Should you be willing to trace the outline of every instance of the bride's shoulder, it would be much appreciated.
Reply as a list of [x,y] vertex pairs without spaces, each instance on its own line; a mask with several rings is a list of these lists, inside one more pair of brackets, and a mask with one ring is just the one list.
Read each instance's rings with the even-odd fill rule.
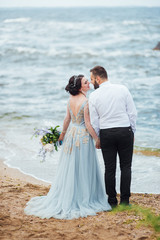
[[88,108],[89,103],[88,105],[88,100],[87,97],[83,103],[85,109]]

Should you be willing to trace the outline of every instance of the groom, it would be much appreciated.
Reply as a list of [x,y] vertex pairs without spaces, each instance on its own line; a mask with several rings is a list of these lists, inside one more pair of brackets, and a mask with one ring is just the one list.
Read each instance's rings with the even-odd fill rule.
[[91,76],[90,74],[91,82],[95,87],[100,86],[96,90],[90,94],[89,101],[89,106],[91,123],[97,134],[100,138],[100,144],[104,160],[105,168],[105,180],[106,192],[108,196],[108,201],[113,208],[118,205],[117,196],[115,185],[116,183],[115,175],[116,171],[116,163],[117,153],[118,153],[120,161],[121,178],[120,185],[120,203],[128,205],[129,203],[130,192],[131,178],[131,169],[133,149],[134,135],[135,130],[136,132],[136,118],[137,114],[135,106],[131,95],[129,91],[125,86],[116,84],[112,84],[108,79],[107,73],[105,69],[100,66],[96,66],[90,70]]

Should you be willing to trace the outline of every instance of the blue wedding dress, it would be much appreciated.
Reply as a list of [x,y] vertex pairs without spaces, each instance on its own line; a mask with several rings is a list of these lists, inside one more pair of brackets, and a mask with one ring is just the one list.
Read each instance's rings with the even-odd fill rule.
[[56,177],[54,182],[47,195],[33,198],[28,202],[24,212],[29,215],[34,215],[43,218],[71,219],[75,218],[84,217],[90,215],[94,215],[98,212],[111,210],[105,190],[104,182],[101,170],[99,164],[94,143],[92,138],[88,132],[85,126],[84,117],[84,107],[87,102],[86,100],[81,106],[79,111],[75,118],[74,114],[73,114],[69,103],[69,109],[72,121],[71,127],[68,130],[65,136],[61,153]]

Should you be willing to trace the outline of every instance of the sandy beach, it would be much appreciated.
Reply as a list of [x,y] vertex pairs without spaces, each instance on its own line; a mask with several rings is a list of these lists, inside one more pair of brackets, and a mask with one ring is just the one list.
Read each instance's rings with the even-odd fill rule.
[[[1,198],[0,207],[0,239],[6,240],[43,239],[47,240],[51,239],[68,240],[74,239],[77,240],[81,239],[94,240],[100,239],[115,240],[130,240],[134,239],[138,240],[153,239],[157,239],[158,235],[151,226],[146,226],[146,224],[142,224],[143,220],[143,216],[130,211],[104,212],[98,213],[97,216],[89,216],[86,218],[82,218],[71,220],[43,219],[37,217],[24,215],[24,208],[27,202],[32,197],[40,195],[46,195],[49,190],[50,185],[46,183],[33,178],[22,173],[19,170],[7,167],[1,159],[0,164],[1,192],[0,193]],[[160,214],[160,195],[156,194],[132,194],[131,199],[131,204],[133,205],[138,204],[138,206],[152,209],[156,216]]]

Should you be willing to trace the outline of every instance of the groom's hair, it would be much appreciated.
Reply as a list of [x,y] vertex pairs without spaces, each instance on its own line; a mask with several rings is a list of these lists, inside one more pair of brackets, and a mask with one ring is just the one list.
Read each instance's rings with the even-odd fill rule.
[[98,76],[104,79],[108,79],[108,75],[107,72],[103,67],[99,66],[95,66],[94,68],[90,69],[90,72],[92,72],[94,76]]

